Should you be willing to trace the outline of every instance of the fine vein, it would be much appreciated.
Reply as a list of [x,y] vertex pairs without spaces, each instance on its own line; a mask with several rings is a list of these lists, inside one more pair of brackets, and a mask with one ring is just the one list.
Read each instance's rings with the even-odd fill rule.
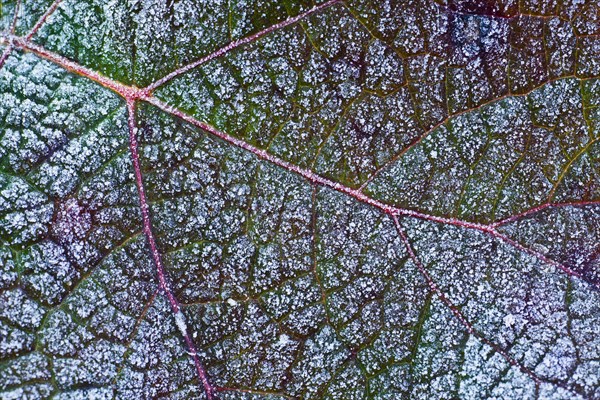
[[51,6],[48,9],[40,18],[33,27],[30,31],[25,37],[25,40],[29,41],[39,30],[46,21],[50,15],[52,15],[58,7],[62,1],[63,0],[55,0]]
[[524,373],[528,375],[538,386],[542,380],[532,371],[520,364],[503,349],[488,339],[478,331],[474,327],[459,310],[437,285],[425,267],[417,256],[397,216],[392,216],[397,232],[403,243],[408,253],[410,258],[425,279],[430,289],[440,300],[450,310],[466,329],[468,333],[475,336],[482,342],[490,346],[510,364],[518,368]]
[[150,93],[159,87],[165,84],[169,81],[191,70],[216,58],[220,57],[233,50],[239,47],[257,40],[262,37],[268,34],[294,24],[311,15],[342,1],[340,0],[329,0],[293,17],[287,19],[266,28],[254,34],[231,42],[225,46],[197,60],[175,70],[146,87],[146,90]]
[[168,284],[160,252],[159,252],[153,232],[152,227],[147,200],[145,192],[139,158],[137,136],[137,129],[135,105],[135,100],[131,99],[127,99],[129,138],[129,143],[136,184],[142,217],[143,230],[148,242],[156,268],[160,289],[164,291],[166,295],[175,318],[177,326],[184,338],[190,354],[193,359],[198,375],[204,387],[208,400],[213,399],[213,388],[209,382],[206,372],[200,362],[197,353],[195,346],[188,332],[183,313],[177,300]]
[[[13,42],[9,42],[0,57],[0,67],[1,69],[14,48]],[[21,2],[18,0],[15,5],[15,8],[13,18],[10,28],[11,35],[15,33],[15,32],[18,19],[18,15],[20,7]]]

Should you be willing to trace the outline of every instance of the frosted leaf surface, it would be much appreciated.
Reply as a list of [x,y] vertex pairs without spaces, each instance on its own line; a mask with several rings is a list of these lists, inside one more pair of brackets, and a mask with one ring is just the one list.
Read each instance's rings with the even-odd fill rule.
[[248,1],[26,0],[0,2],[0,287],[0,399],[328,399],[592,399],[600,397],[599,327],[600,281],[600,8],[595,0],[564,0]]
[[[581,201],[597,198],[597,159],[598,137],[586,121],[585,114],[594,108],[587,105],[598,101],[591,89],[588,102],[582,98],[579,80],[567,78],[546,85],[522,97],[511,97],[479,108],[472,112],[454,117],[438,128],[385,169],[365,189],[376,197],[397,205],[443,215],[450,215],[469,220],[488,222],[510,216],[550,201]],[[595,80],[584,84],[591,86]]]
[[[0,388],[3,398],[45,398],[62,393],[60,398],[105,397],[113,391],[111,382],[117,375],[138,315],[155,289],[152,269],[143,240],[139,240],[140,225],[130,165],[123,152],[127,146],[123,103],[115,95],[86,79],[69,74],[56,66],[31,54],[14,52],[7,60],[0,73],[0,95],[3,99],[0,145],[2,160],[0,172],[0,269],[2,276],[0,291],[0,356],[3,370]],[[104,386],[96,395],[79,388],[91,385]],[[130,248],[129,240],[138,240],[134,250]],[[114,252],[129,251],[119,256]]]
[[0,10],[0,29],[3,31],[10,29],[14,16],[17,2],[19,5],[18,20],[14,31],[19,34],[23,34],[29,31],[52,4],[52,0],[18,1],[12,0],[2,1],[2,7]]
[[186,64],[225,45],[230,41],[256,32],[308,9],[314,5],[309,1],[295,1],[287,7],[272,0],[254,0],[231,3],[223,0],[212,1],[200,0],[171,1],[87,0],[65,0],[34,40],[48,48],[119,80],[143,86],[162,76],[169,71]]

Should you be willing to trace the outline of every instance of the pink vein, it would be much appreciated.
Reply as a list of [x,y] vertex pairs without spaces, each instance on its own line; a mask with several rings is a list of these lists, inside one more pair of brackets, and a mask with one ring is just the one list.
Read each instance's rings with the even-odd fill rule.
[[412,210],[394,207],[372,198],[363,193],[360,189],[354,189],[333,181],[283,160],[267,152],[217,129],[207,123],[200,121],[152,96],[147,89],[140,89],[133,86],[128,86],[113,80],[63,57],[25,40],[11,35],[4,38],[24,50],[29,51],[60,66],[69,71],[88,78],[113,91],[128,100],[140,100],[145,101],[168,113],[204,130],[227,142],[252,153],[258,157],[303,177],[313,183],[328,187],[352,197],[359,201],[375,207],[390,215],[399,215],[412,217],[448,225],[452,225],[470,229],[474,229],[488,234],[557,267],[569,275],[578,277],[582,275],[566,266],[549,259],[544,255],[534,250],[527,248],[497,231],[497,225],[486,225],[461,220],[454,218],[448,218],[427,214]]
[[[581,274],[564,265],[553,260],[541,253],[526,247],[505,235],[497,231],[495,226],[479,224],[452,218],[446,218],[392,206],[370,197],[359,190],[353,189],[323,177],[309,170],[304,169],[274,156],[266,151],[255,147],[248,143],[220,131],[204,122],[200,121],[169,105],[153,97],[143,99],[160,109],[208,132],[217,137],[227,142],[252,153],[258,157],[303,177],[312,183],[328,187],[350,196],[359,201],[375,207],[389,215],[396,216],[407,216],[447,225],[451,225],[469,229],[474,229],[485,233],[535,257],[561,270],[571,276],[582,278]],[[592,284],[599,288],[600,285]]]
[[[176,318],[183,318],[179,304],[168,285],[160,253],[157,246],[153,232],[149,212],[149,208],[145,192],[139,158],[137,136],[137,130],[135,104],[135,99],[127,98],[129,138],[131,155],[142,216],[143,224],[143,230],[147,238],[157,271],[160,288],[164,291],[167,297],[172,311]],[[195,346],[185,326],[181,327],[178,321],[178,326],[184,338],[190,354],[193,358],[196,369],[204,387],[208,399],[212,400],[213,396],[213,388],[210,384],[206,373],[198,358]]]
[[510,364],[518,368],[527,375],[529,375],[538,385],[542,380],[530,370],[521,365],[504,350],[477,331],[473,326],[460,311],[440,289],[430,275],[415,253],[396,215],[392,217],[398,233],[411,259],[425,279],[431,291],[436,294],[441,301],[446,305],[455,316],[465,327],[469,333],[475,336],[484,343],[490,346]]
[[313,172],[281,159],[269,153],[265,150],[256,147],[246,142],[221,131],[206,123],[198,120],[191,116],[171,106],[152,96],[147,96],[144,100],[162,110],[206,131],[219,138],[227,142],[252,153],[258,157],[303,177],[312,183],[328,187],[348,195],[359,201],[376,207],[388,214],[404,215],[446,224],[455,225],[487,232],[494,231],[488,226],[484,225],[451,218],[446,218],[422,213],[412,210],[394,207],[372,198],[360,191],[323,177]]
[[55,0],[54,2],[48,9],[40,18],[33,27],[30,31],[25,37],[25,40],[28,41],[38,32],[41,27],[45,22],[49,16],[53,14],[54,12],[58,7],[62,1],[63,0]]
[[2,68],[12,51],[14,47],[12,43],[8,43],[1,56],[0,57],[0,68]]
[[340,0],[329,0],[295,16],[273,25],[254,34],[231,42],[225,46],[208,55],[182,67],[168,74],[162,78],[147,86],[146,90],[150,93],[159,87],[178,76],[183,74],[197,67],[223,55],[239,47],[252,42],[268,34],[294,24],[303,19],[311,15],[342,1]]
[[[7,45],[0,57],[0,68],[2,68],[14,48],[12,41],[7,44]],[[13,18],[10,29],[11,34],[14,34],[15,32],[18,19],[18,15],[20,8],[21,1],[19,0],[15,3],[15,8]]]
[[23,38],[14,36],[6,36],[6,39],[15,45],[25,50],[33,53],[60,66],[68,71],[87,78],[96,82],[102,86],[115,92],[124,98],[129,98],[134,99],[141,98],[143,93],[140,89],[120,83],[109,78],[97,72],[83,66],[64,57],[50,51]]
[[489,225],[494,228],[504,225],[534,214],[546,209],[551,208],[578,207],[583,207],[593,205],[600,205],[600,200],[592,200],[590,201],[578,201],[574,202],[554,203],[546,203],[532,208],[504,219],[495,222]]
[[15,5],[15,9],[11,26],[10,30],[11,34],[14,34],[15,32],[18,19],[18,15],[20,11],[21,1],[22,0],[17,0],[16,4]]
[[444,293],[440,290],[418,258],[417,257],[396,215],[391,215],[397,231],[410,257],[426,280],[430,290],[436,294],[440,299],[444,303],[450,308],[453,313],[467,329],[470,334],[474,334],[475,330],[471,325],[455,306],[450,301]]

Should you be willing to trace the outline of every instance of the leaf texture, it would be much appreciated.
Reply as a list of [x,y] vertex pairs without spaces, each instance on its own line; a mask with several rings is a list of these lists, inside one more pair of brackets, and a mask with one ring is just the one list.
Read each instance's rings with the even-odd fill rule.
[[600,40],[600,7],[595,1],[543,0],[269,1],[233,1],[19,0],[0,3],[0,397],[4,399],[527,399],[600,399]]

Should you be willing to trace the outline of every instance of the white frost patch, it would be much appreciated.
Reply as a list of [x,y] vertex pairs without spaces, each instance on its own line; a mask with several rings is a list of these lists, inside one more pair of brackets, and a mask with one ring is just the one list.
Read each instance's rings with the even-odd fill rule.
[[284,334],[281,334],[277,343],[277,346],[280,348],[284,348],[289,342],[290,344],[290,339],[288,335]]
[[514,315],[510,314],[507,314],[503,319],[504,324],[508,327],[511,327],[516,323]]
[[175,315],[175,321],[178,328],[184,337],[185,336],[187,335],[187,326],[184,315],[180,309]]
[[226,300],[228,301],[227,302],[230,306],[234,307],[238,305],[238,302],[235,300],[231,298],[230,298]]

